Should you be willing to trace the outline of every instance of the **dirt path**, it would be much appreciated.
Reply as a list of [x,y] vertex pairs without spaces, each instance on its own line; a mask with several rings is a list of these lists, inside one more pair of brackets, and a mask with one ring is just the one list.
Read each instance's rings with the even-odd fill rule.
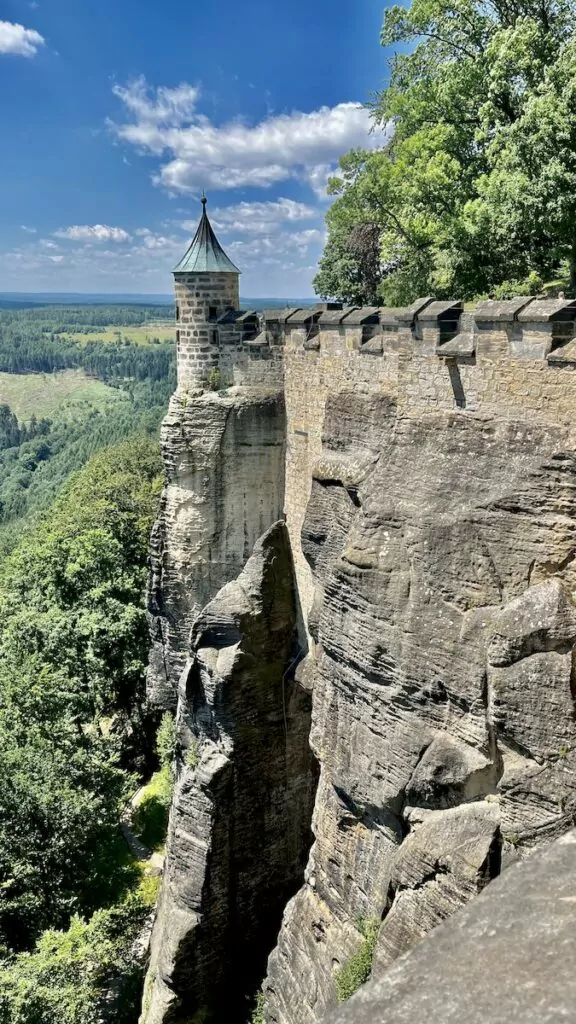
[[160,853],[150,850],[135,834],[132,827],[132,820],[133,812],[138,805],[141,799],[146,787],[141,787],[134,795],[122,813],[120,823],[123,835],[132,855],[139,861],[147,863],[146,874],[161,874],[165,857]]

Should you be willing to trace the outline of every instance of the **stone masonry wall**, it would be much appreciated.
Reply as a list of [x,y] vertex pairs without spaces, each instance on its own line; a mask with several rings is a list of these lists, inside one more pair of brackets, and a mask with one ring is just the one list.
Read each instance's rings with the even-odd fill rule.
[[320,328],[314,349],[306,348],[304,331],[285,327],[284,369],[287,427],[285,510],[291,538],[304,617],[310,612],[313,592],[311,571],[302,553],[301,531],[310,495],[314,466],[321,454],[325,407],[328,396],[344,389],[361,394],[370,392],[392,396],[398,403],[398,415],[415,418],[434,411],[459,409],[464,413],[541,423],[571,423],[576,413],[576,352],[571,352],[572,342],[546,353],[552,339],[547,323],[528,324],[523,345],[495,322],[476,339],[472,355],[442,356],[434,336],[430,345],[407,329],[384,333],[379,347],[363,347],[359,329]]
[[177,308],[177,356],[179,388],[195,385],[207,379],[212,369],[218,365],[219,355],[216,330],[212,323],[228,309],[237,309],[239,305],[238,275],[231,273],[192,273],[175,275],[176,304]]

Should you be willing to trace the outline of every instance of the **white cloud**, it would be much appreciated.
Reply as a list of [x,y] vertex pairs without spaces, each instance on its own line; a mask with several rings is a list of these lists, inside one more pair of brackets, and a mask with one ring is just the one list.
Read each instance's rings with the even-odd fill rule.
[[[259,234],[270,230],[284,223],[291,223],[313,219],[317,218],[317,211],[309,205],[286,198],[280,197],[276,201],[264,202],[243,202],[223,208],[216,208],[210,213],[210,218],[215,228],[229,233],[234,232],[242,234]],[[193,222],[187,221],[181,225],[187,230],[192,230]]]
[[[37,290],[55,291],[152,292],[170,294],[172,290],[171,270],[184,252],[185,244],[181,237],[173,237],[142,227],[135,232],[133,241],[120,245],[95,244],[81,240],[67,245],[65,254],[44,247],[32,238],[21,247],[0,253],[0,290],[25,290],[32,273]],[[253,234],[226,244],[226,249],[243,270],[242,287],[244,295],[304,296],[312,294],[310,283],[318,250],[317,229],[309,228],[302,231],[280,231],[276,234],[260,236]]]
[[162,235],[156,233],[146,228],[136,230],[135,234],[142,239],[143,246],[148,249],[174,249],[182,246],[181,240],[175,238]]
[[122,228],[112,227],[105,225],[97,224],[92,226],[88,225],[75,225],[54,232],[55,237],[63,238],[76,241],[99,242],[107,241],[120,242],[125,242],[131,240],[131,235]]
[[179,126],[193,116],[199,96],[199,89],[184,82],[173,90],[162,86],[151,92],[148,87],[145,78],[142,76],[126,86],[114,85],[113,91],[122,101],[139,123],[160,126]]
[[33,227],[29,227],[25,225],[21,225],[21,230],[27,233],[31,234],[35,234],[37,233],[37,229]]
[[28,29],[19,24],[6,21],[0,21],[0,54],[6,54],[33,57],[37,52],[38,48],[45,44],[45,40],[37,30]]
[[226,250],[242,270],[250,270],[269,265],[273,266],[282,264],[286,266],[286,260],[295,257],[307,257],[311,247],[319,246],[323,242],[324,232],[317,229],[309,229],[297,232],[281,232],[250,238],[246,240],[236,240],[226,246]]
[[[321,164],[311,168],[308,174],[308,182],[318,198],[325,201],[329,198],[326,191],[329,178],[335,175],[339,169],[337,163],[332,164]],[[384,141],[381,133],[379,137],[381,143]],[[372,137],[377,139],[377,136]]]
[[200,93],[197,87],[183,84],[174,89],[149,87],[143,77],[130,84],[113,88],[116,96],[122,101],[131,119],[126,123],[109,125],[119,139],[132,145],[141,153],[150,153],[164,160],[153,180],[174,193],[192,192],[202,187],[229,189],[244,186],[266,187],[293,178],[308,181],[315,190],[341,155],[354,146],[373,148],[383,143],[383,133],[372,132],[369,112],[357,103],[348,102],[311,111],[271,115],[253,126],[238,119],[218,126],[196,110]]

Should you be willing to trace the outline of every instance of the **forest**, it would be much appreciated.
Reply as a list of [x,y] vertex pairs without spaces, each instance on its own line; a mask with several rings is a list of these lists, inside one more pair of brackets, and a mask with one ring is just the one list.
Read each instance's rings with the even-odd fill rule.
[[338,173],[328,183],[334,201],[327,213],[328,238],[314,284],[317,293],[354,304],[406,305],[420,295],[471,300],[546,293],[576,295],[576,132],[574,114],[575,9],[571,0],[487,0],[412,0],[410,4],[390,5],[385,11],[380,41],[392,53],[386,85],[369,100],[374,126],[383,131],[383,145],[372,149],[353,149],[342,157]]
[[[142,309],[110,310],[95,307],[92,315],[86,310],[63,308],[57,314],[48,308],[20,311],[0,311],[0,370],[13,373],[42,372],[48,373],[69,368],[82,368],[88,373],[108,382],[131,380],[148,380],[161,381],[167,377],[174,360],[174,342],[153,338],[152,345],[138,345],[128,337],[122,338],[121,327],[146,324]],[[96,336],[106,327],[120,328],[114,341],[101,341]],[[69,335],[84,334],[87,340],[80,342]],[[167,308],[163,307],[164,318],[167,314]],[[86,322],[92,317],[93,323]]]
[[111,401],[104,403],[78,403],[49,416],[33,414],[27,422],[19,422],[7,403],[0,404],[0,549],[19,529],[17,519],[48,506],[71,472],[78,469],[98,450],[136,432],[154,436],[175,384],[175,341],[157,339],[152,329],[150,343],[139,344],[128,339],[105,340],[87,335],[86,344],[64,334],[79,325],[101,332],[111,325],[140,326],[161,312],[167,318],[167,307],[104,308],[96,306],[76,309],[44,307],[37,309],[0,311],[0,371],[19,375],[22,381],[34,382],[33,374],[51,374],[74,369],[109,385]]
[[110,398],[94,404],[70,403],[50,415],[19,419],[7,403],[0,404],[0,764],[5,783],[0,792],[0,1024],[95,1024],[104,1020],[136,1024],[144,966],[134,954],[134,944],[154,905],[159,877],[131,852],[121,825],[129,801],[138,789],[143,795],[131,828],[154,850],[162,845],[171,788],[170,720],[156,738],[159,722],[146,706],[145,685],[148,639],[144,602],[149,536],[163,482],[157,430],[174,386],[174,345],[166,340],[139,346],[95,340],[86,345],[68,341],[58,327],[104,327],[142,323],[143,310],[76,309],[67,325],[58,320],[62,313],[48,308],[0,313],[1,366],[34,385],[33,371],[73,367],[110,384]]

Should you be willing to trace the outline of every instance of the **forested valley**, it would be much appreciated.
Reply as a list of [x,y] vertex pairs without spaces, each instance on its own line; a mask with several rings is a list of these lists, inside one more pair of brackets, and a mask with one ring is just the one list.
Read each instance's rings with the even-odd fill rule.
[[[159,723],[146,706],[145,681],[148,639],[144,604],[149,536],[162,484],[158,431],[174,382],[174,344],[168,324],[156,334],[148,319],[170,316],[170,309],[93,308],[57,310],[49,308],[0,312],[0,769],[4,780],[0,793],[0,1024],[95,1024],[106,1021],[136,1024],[143,975],[137,942],[155,901],[159,871],[153,854],[162,848],[171,788],[170,764],[173,741],[170,718]],[[13,394],[23,413],[17,414],[5,397]],[[139,806],[130,809],[135,792]]]

